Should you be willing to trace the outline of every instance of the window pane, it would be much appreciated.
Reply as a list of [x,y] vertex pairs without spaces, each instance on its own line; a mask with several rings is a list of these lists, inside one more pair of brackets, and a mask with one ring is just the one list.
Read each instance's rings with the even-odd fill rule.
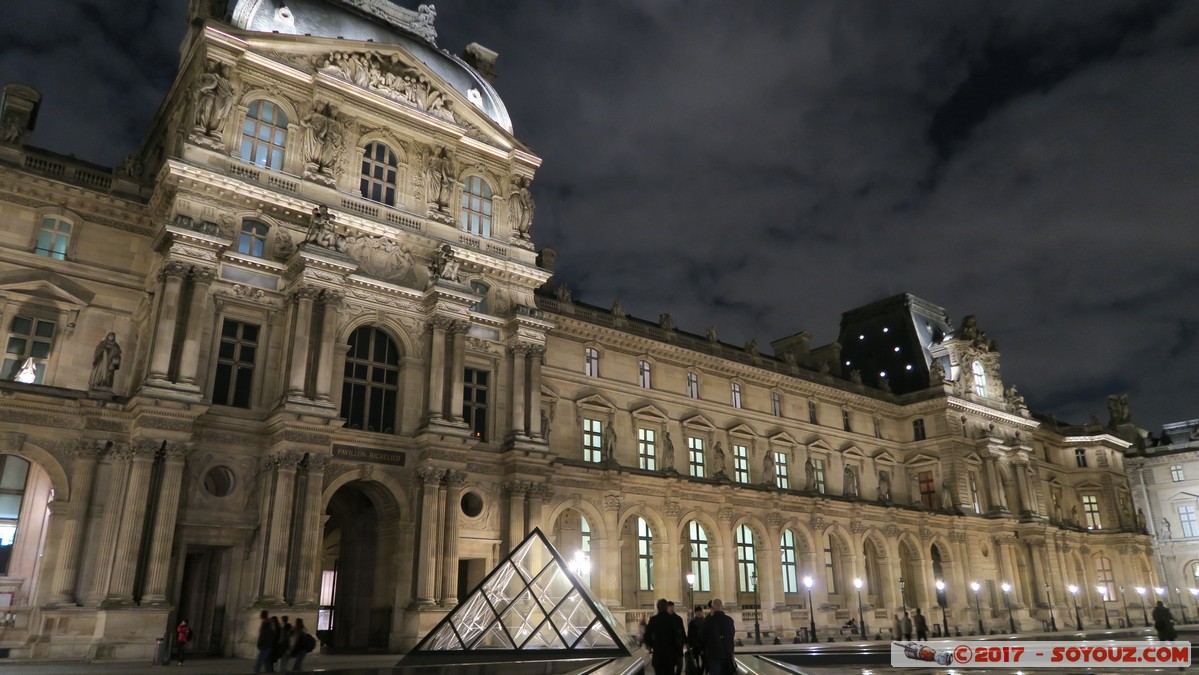
[[29,467],[29,462],[21,458],[10,455],[4,457],[4,462],[3,473],[0,477],[0,489],[23,490],[28,473]]
[[18,518],[22,497],[22,495],[8,494],[0,494],[0,519],[10,519],[14,520]]

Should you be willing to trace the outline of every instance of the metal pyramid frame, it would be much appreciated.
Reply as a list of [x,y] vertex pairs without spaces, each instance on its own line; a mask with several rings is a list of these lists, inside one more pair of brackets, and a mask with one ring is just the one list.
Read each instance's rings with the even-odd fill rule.
[[577,577],[540,529],[533,529],[471,592],[468,597],[436,625],[401,661],[401,665],[424,663],[474,662],[512,659],[527,660],[574,658],[628,657],[637,648],[612,614]]

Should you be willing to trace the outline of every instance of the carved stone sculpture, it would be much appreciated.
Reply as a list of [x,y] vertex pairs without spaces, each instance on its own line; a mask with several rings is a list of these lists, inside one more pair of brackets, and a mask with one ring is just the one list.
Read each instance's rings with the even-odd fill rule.
[[309,229],[305,239],[305,243],[332,250],[344,252],[346,244],[346,240],[344,236],[337,233],[335,228],[333,215],[329,213],[326,205],[320,205],[313,210]]
[[1161,520],[1161,538],[1168,539],[1172,539],[1172,530],[1170,522],[1167,518],[1163,517]]
[[443,279],[448,281],[457,282],[460,263],[456,260],[452,247],[448,244],[444,244],[438,249],[434,253],[428,267],[431,279]]
[[1024,398],[1017,390],[1016,386],[1012,385],[1004,392],[1005,408],[1010,413],[1019,414],[1025,408],[1025,402]]
[[344,116],[339,114],[330,103],[316,105],[299,123],[304,130],[300,149],[301,157],[304,162],[304,178],[332,187],[335,185],[337,166],[344,147],[347,127]]
[[360,271],[370,276],[381,280],[413,286],[416,280],[412,273],[415,267],[415,257],[409,249],[401,248],[391,237],[363,235],[349,238],[346,243],[345,252],[359,263]]
[[626,313],[619,299],[613,303],[611,310],[611,314],[616,318],[626,318]]
[[858,477],[857,473],[853,467],[846,465],[844,468],[844,484],[843,495],[855,498],[859,496],[860,489]]
[[849,378],[852,383],[857,384],[862,384],[862,378],[860,370],[856,369],[851,370]]
[[878,384],[878,388],[882,391],[886,393],[891,393],[892,391],[889,381],[889,378],[885,377],[880,377]]
[[512,232],[520,239],[528,239],[535,210],[535,205],[529,188],[530,182],[528,178],[518,177],[513,178],[512,188],[508,199],[509,221]]
[[1138,508],[1136,514],[1136,524],[1138,531],[1142,532],[1142,533],[1146,532],[1146,518],[1143,509]]
[[935,386],[944,383],[946,376],[946,372],[939,359],[934,359],[930,367],[930,385]]
[[667,313],[660,314],[659,323],[661,329],[667,331],[674,331],[674,323],[671,314]]
[[878,474],[878,498],[880,502],[887,503],[891,501],[891,486],[889,473],[884,470],[880,470]]
[[718,342],[717,330],[714,326],[710,326],[707,330],[706,336],[709,343],[714,344]]
[[284,227],[276,226],[275,231],[273,252],[275,257],[280,260],[286,261],[295,253],[296,249],[295,243]]
[[745,349],[748,354],[752,357],[757,357],[759,354],[759,348],[756,339],[750,339],[746,344]]
[[772,486],[776,485],[777,479],[775,458],[773,453],[768,450],[764,453],[763,470],[763,482],[768,485]]
[[713,449],[713,462],[712,466],[713,470],[713,475],[716,477],[720,477],[724,476],[726,469],[726,460],[724,451],[721,442],[717,441]]
[[559,302],[566,303],[572,302],[572,294],[568,286],[564,283],[560,283],[555,291],[555,295]]
[[434,5],[430,4],[422,4],[418,6],[418,15],[415,21],[410,26],[411,30],[416,34],[434,44],[437,36],[434,26],[434,21],[436,17],[436,10]]
[[1131,423],[1131,413],[1128,395],[1110,395],[1107,400],[1107,404],[1110,418],[1108,426],[1114,428],[1120,425]]
[[810,455],[805,461],[804,469],[805,471],[805,490],[811,492],[816,491],[817,487],[816,467]]
[[430,217],[436,215],[445,218],[450,217],[449,206],[455,181],[453,163],[446,148],[442,147],[430,156],[426,169],[427,201],[427,206]]
[[222,144],[222,128],[233,104],[234,92],[228,77],[226,65],[218,61],[209,60],[204,73],[197,77],[195,88],[193,92],[194,108],[192,141],[207,147],[219,149]]
[[1076,504],[1071,507],[1069,523],[1073,526],[1078,527],[1080,522],[1079,519],[1079,510]]
[[662,445],[662,462],[660,468],[661,471],[675,471],[675,451],[673,442],[670,433],[665,432]]
[[103,340],[98,343],[94,351],[93,367],[89,383],[90,389],[111,391],[113,384],[116,370],[121,366],[122,350],[116,340],[115,332],[109,332]]
[[613,425],[609,424],[604,429],[602,434],[603,448],[603,456],[605,461],[609,463],[615,463],[615,453],[617,441],[616,434],[614,430]]
[[952,512],[957,510],[957,501],[956,494],[949,479],[945,479],[942,488],[942,508]]

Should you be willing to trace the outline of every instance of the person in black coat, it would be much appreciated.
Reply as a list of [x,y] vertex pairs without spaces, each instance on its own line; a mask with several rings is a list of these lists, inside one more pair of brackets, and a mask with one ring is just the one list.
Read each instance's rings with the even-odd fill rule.
[[723,612],[723,602],[719,599],[713,599],[711,603],[712,613],[703,620],[704,637],[703,642],[703,652],[709,675],[736,675],[736,669],[734,659],[735,625],[733,619]]
[[1160,640],[1167,641],[1173,641],[1177,639],[1177,632],[1174,626],[1174,620],[1169,609],[1165,607],[1162,601],[1157,601],[1156,605],[1152,612],[1154,627]]
[[656,675],[674,675],[680,664],[685,640],[681,619],[668,613],[668,601],[664,598],[657,601],[657,613],[648,622],[645,633],[645,645],[653,655],[651,661]]
[[704,639],[703,624],[705,620],[703,606],[695,605],[693,616],[688,625],[687,634],[688,647],[692,660],[695,664],[697,671],[702,673],[704,668],[703,661],[703,643]]

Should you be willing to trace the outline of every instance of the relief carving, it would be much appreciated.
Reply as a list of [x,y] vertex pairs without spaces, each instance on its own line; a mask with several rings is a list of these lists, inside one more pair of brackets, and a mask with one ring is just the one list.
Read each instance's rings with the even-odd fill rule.
[[234,91],[229,79],[227,65],[211,59],[206,64],[205,71],[197,78],[193,95],[194,107],[193,128],[190,140],[198,145],[220,151],[224,149],[221,130],[233,106]]

